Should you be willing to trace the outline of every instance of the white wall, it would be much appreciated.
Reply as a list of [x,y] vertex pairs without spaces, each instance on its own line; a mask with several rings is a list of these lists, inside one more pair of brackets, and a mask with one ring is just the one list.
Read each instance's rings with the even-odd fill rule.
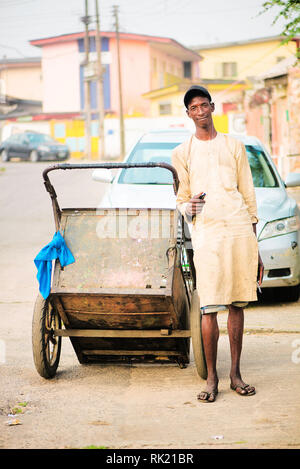
[[[126,153],[128,152],[137,140],[139,138],[146,132],[153,130],[163,130],[175,128],[186,128],[193,131],[194,127],[193,122],[185,116],[181,117],[167,117],[149,118],[129,118],[124,120]],[[107,118],[105,121],[105,140],[106,156],[109,158],[115,158],[119,156],[120,152],[120,144],[119,119],[115,118]]]
[[[128,118],[124,120],[126,153],[128,152],[138,139],[145,133],[152,130],[163,130],[175,128],[186,128],[192,131],[194,130],[194,125],[192,121],[185,116],[181,117],[175,117],[165,116],[167,117],[149,118]],[[120,152],[120,127],[118,118],[105,118],[105,138],[106,158],[111,159],[119,158]],[[2,138],[0,134],[0,139],[4,140],[14,133],[32,130],[48,134],[50,135],[50,123],[46,121],[36,121],[32,122],[13,122],[4,125],[2,129]]]
[[27,131],[34,131],[44,133],[50,135],[50,123],[46,121],[34,121],[32,122],[13,122],[5,124],[0,130],[0,141],[7,139],[10,135]]

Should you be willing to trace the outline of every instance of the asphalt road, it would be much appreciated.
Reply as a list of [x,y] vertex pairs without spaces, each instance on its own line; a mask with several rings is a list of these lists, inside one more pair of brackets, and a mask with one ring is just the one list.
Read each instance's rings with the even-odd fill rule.
[[[0,448],[84,448],[92,446],[111,448],[165,448],[169,449],[274,448],[300,449],[300,313],[299,302],[287,304],[272,303],[252,305],[245,313],[245,330],[242,368],[244,380],[257,387],[257,394],[251,397],[241,397],[229,389],[229,368],[230,362],[228,338],[226,331],[227,312],[218,314],[221,332],[218,357],[219,394],[215,404],[204,404],[197,402],[196,395],[206,385],[197,374],[192,354],[189,366],[183,370],[175,365],[80,365],[68,339],[63,339],[62,355],[56,378],[44,381],[37,373],[33,364],[31,340],[31,324],[34,301],[38,293],[38,287],[33,259],[40,249],[51,240],[55,230],[50,199],[44,188],[41,175],[42,171],[49,163],[0,163],[0,319]],[[61,206],[96,206],[101,197],[101,184],[91,181],[90,172],[85,171],[59,172],[52,176]]]

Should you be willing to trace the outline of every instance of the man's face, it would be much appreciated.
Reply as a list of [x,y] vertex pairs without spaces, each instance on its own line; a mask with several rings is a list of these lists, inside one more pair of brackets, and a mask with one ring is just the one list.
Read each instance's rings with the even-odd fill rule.
[[212,113],[214,110],[214,103],[209,102],[208,98],[200,96],[195,96],[190,102],[188,106],[187,114],[194,122],[196,126],[205,127],[211,123],[212,119]]

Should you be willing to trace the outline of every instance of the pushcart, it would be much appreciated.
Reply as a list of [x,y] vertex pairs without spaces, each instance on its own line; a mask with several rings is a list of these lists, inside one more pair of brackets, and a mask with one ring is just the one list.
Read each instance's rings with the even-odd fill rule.
[[166,163],[143,163],[139,164],[117,163],[71,164],[64,163],[48,167],[43,172],[44,184],[51,198],[56,231],[61,233],[76,262],[62,268],[58,258],[55,262],[49,296],[45,299],[39,294],[35,302],[32,325],[33,358],[37,372],[44,378],[51,378],[55,376],[60,361],[62,337],[69,337],[80,364],[116,362],[127,363],[148,361],[155,363],[175,362],[184,369],[190,361],[190,338],[192,342],[197,372],[201,378],[206,379],[207,373],[201,335],[201,320],[198,295],[195,286],[195,273],[191,248],[187,246],[183,218],[176,209],[70,208],[60,208],[55,190],[49,178],[49,172],[56,170],[82,170],[102,168],[113,169],[139,167],[147,168],[161,167],[172,172],[174,193],[178,188],[178,177],[175,168]]

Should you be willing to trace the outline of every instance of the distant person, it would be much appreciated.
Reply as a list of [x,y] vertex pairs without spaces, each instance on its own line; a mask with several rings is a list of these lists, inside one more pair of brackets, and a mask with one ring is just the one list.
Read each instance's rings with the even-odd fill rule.
[[[177,206],[187,222],[193,222],[192,239],[196,272],[197,291],[199,295],[202,318],[202,337],[207,367],[207,378],[206,389],[196,396],[202,402],[214,402],[218,393],[218,377],[216,367],[219,332],[216,312],[228,308],[228,327],[231,355],[230,386],[240,395],[247,396],[255,395],[255,387],[244,382],[241,376],[240,363],[244,325],[244,308],[249,302],[257,300],[257,276],[261,285],[263,273],[263,265],[259,255],[256,234],[257,213],[255,193],[251,173],[244,146],[240,141],[216,131],[212,119],[214,104],[208,91],[200,86],[193,86],[185,93],[184,100],[188,116],[195,122],[195,135],[173,150],[172,163],[178,172],[179,180],[179,188],[177,198]],[[199,198],[206,193],[204,199]]]

